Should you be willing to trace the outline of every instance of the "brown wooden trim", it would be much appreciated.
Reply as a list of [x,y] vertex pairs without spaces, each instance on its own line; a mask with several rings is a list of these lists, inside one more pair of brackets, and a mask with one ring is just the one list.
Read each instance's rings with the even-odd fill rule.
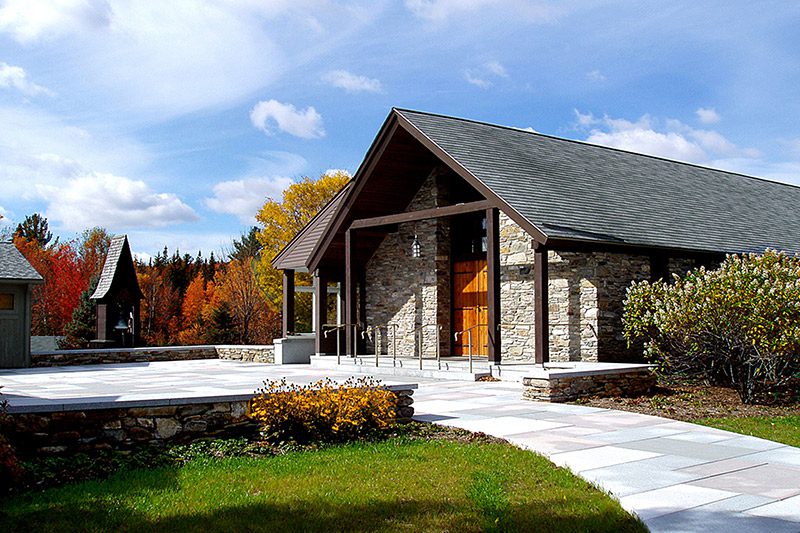
[[315,353],[319,354],[328,353],[327,347],[330,343],[324,338],[323,325],[328,323],[327,311],[328,291],[327,292],[328,279],[324,272],[319,269],[314,272],[314,296],[316,300],[316,312],[313,318],[315,335]]
[[348,355],[356,355],[356,341],[354,329],[351,325],[356,323],[357,317],[356,289],[355,260],[355,232],[351,230],[347,230],[345,234],[345,312],[346,347],[345,352]]
[[318,267],[324,253],[343,225],[354,203],[366,182],[364,176],[370,174],[379,160],[388,145],[388,141],[398,128],[396,113],[391,113],[384,123],[373,142],[363,161],[352,180],[353,185],[337,209],[336,213],[323,234],[312,254],[309,263],[309,269],[314,270]]
[[544,232],[520,214],[481,181],[465,168],[453,157],[418,129],[412,123],[395,111],[392,114],[397,117],[398,122],[404,129],[461,177],[471,185],[524,229],[538,242],[542,244],[546,243],[548,238]]
[[282,315],[282,332],[284,338],[295,331],[295,287],[294,270],[290,269],[284,269],[283,274]]
[[401,213],[390,215],[354,220],[350,226],[350,229],[356,229],[395,225],[401,223],[445,217],[486,210],[493,207],[488,200],[483,200],[474,202],[464,203],[448,206],[426,209],[417,211]]
[[487,255],[487,295],[488,353],[488,361],[492,364],[501,364],[501,330],[500,326],[501,318],[500,279],[500,253],[499,230],[499,209],[489,207],[486,211]]
[[549,279],[548,270],[548,249],[543,246],[535,246],[534,251],[534,343],[535,363],[542,364],[549,361],[549,306],[548,283]]

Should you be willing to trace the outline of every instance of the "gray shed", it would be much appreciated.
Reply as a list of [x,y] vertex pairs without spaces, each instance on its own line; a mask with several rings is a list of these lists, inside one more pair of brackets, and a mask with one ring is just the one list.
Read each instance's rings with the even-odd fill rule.
[[32,285],[43,283],[43,278],[30,264],[11,242],[0,242],[0,368],[30,367],[30,346]]

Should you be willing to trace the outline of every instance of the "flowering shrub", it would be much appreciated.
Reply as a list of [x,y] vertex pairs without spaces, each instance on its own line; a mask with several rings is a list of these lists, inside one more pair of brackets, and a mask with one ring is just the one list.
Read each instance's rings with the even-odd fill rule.
[[299,443],[316,442],[341,442],[361,438],[375,431],[389,427],[394,422],[396,399],[394,393],[380,387],[380,382],[370,378],[350,378],[340,385],[336,385],[330,378],[305,386],[289,384],[284,380],[266,382],[249,404],[249,416],[260,424],[262,435],[273,441],[294,441]]
[[0,494],[6,493],[15,486],[22,476],[22,471],[17,457],[11,444],[3,433],[6,427],[10,422],[7,412],[8,404],[7,400],[0,400]]
[[800,380],[800,258],[768,249],[764,254],[729,255],[717,270],[695,269],[682,278],[676,276],[672,284],[644,281],[633,284],[628,290],[623,321],[625,335],[629,343],[644,338],[646,355],[664,372],[704,378],[711,382],[735,387],[744,403],[752,403],[778,391],[797,394],[788,386]]

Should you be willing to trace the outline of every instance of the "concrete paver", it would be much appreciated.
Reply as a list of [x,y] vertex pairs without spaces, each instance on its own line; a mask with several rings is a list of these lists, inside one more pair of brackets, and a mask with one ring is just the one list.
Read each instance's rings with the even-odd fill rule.
[[[640,516],[652,531],[739,531],[800,532],[800,449],[768,441],[662,418],[574,405],[531,402],[521,398],[521,384],[508,382],[469,382],[393,376],[385,378],[383,383],[398,385],[419,384],[414,396],[415,419],[487,433],[544,455],[589,480],[619,499],[624,508]],[[166,398],[175,403],[250,395],[267,379],[286,377],[289,382],[306,384],[327,376],[339,382],[352,375],[345,371],[312,368],[306,364],[281,366],[216,360],[190,361],[0,371],[0,384],[13,409],[43,409],[155,404]]]

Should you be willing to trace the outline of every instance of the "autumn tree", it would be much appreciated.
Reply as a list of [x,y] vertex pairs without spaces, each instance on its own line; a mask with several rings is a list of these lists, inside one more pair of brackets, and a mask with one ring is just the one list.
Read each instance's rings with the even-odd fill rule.
[[270,325],[277,324],[276,314],[257,281],[253,260],[240,261],[233,259],[228,264],[224,272],[224,277],[220,275],[217,282],[217,290],[221,301],[229,310],[236,324],[238,335],[237,342],[243,344],[261,344],[271,342],[275,332],[270,330]]
[[[284,190],[281,202],[269,198],[255,217],[263,226],[257,236],[263,250],[256,262],[259,282],[266,295],[278,310],[280,308],[282,296],[282,273],[271,266],[271,260],[349,181],[350,175],[343,171],[325,173],[316,180],[306,177]],[[299,293],[296,299],[297,322],[299,328],[305,327],[310,328],[311,293]],[[301,285],[311,285],[310,274],[297,274],[296,284]]]
[[82,232],[78,242],[78,253],[80,261],[81,274],[88,284],[93,278],[99,277],[103,268],[104,262],[110,246],[112,237],[105,228],[96,226],[90,229],[87,229]]
[[199,271],[187,288],[183,300],[181,313],[182,323],[182,329],[178,336],[180,343],[185,345],[202,344],[208,341],[206,337],[207,327],[214,303],[215,285],[213,280],[206,282],[203,272]]
[[62,335],[66,324],[71,320],[73,311],[77,307],[81,293],[87,286],[81,274],[78,255],[70,244],[54,244],[47,247],[41,246],[39,241],[26,239],[19,233],[13,238],[17,248],[40,274],[44,279],[44,283],[34,287],[32,302],[32,335]]

